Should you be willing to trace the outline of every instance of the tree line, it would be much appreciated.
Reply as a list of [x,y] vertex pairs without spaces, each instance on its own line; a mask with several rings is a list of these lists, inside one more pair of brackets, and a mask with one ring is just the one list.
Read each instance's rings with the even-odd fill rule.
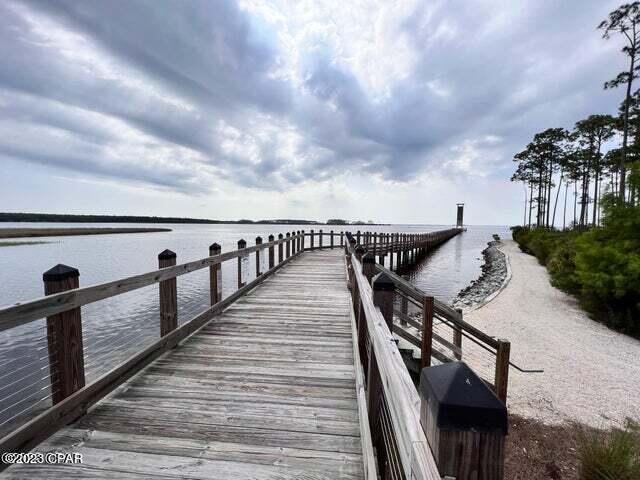
[[[609,14],[608,18],[598,25],[605,40],[617,34],[626,41],[621,51],[628,60],[628,68],[603,85],[605,89],[625,87],[625,95],[616,115],[595,114],[577,122],[571,130],[563,128],[549,128],[536,134],[526,148],[514,156],[514,161],[518,164],[511,181],[523,182],[526,191],[523,225],[550,228],[562,225],[563,230],[570,226],[582,228],[601,225],[601,198],[606,192],[619,202],[634,205],[638,204],[640,193],[633,181],[628,189],[628,172],[637,171],[640,157],[640,88],[633,93],[633,85],[640,73],[640,1],[623,5]],[[562,189],[564,193],[561,216],[558,203]],[[568,204],[570,195],[574,199]]]

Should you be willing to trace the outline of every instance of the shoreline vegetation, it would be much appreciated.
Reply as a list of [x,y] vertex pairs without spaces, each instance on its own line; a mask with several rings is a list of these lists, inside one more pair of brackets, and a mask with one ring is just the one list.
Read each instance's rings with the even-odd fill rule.
[[350,221],[342,219],[329,219],[325,222],[314,221],[310,220],[292,219],[250,220],[251,219],[229,220],[200,219],[184,217],[131,216],[127,215],[86,215],[64,214],[31,213],[17,212],[0,212],[0,222],[24,222],[37,223],[41,222],[58,223],[143,223],[148,224],[152,223],[171,224],[235,224],[302,225],[390,225],[371,221]]
[[[113,228],[108,227],[104,228],[0,228],[0,239],[24,238],[41,237],[64,236],[94,235],[111,234],[143,233],[164,232],[170,232],[172,229],[162,228]],[[0,243],[0,246],[14,246],[17,244],[28,244],[47,243],[45,242],[8,242],[4,243]]]

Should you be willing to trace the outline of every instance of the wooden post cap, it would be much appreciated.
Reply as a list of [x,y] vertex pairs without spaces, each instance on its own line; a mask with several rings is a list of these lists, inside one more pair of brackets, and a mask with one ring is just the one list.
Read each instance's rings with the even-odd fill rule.
[[364,263],[374,263],[375,265],[375,256],[370,252],[368,252],[363,256],[362,261]]
[[258,236],[257,238],[256,236],[255,243],[257,244],[261,244],[262,242],[262,237]]
[[286,235],[286,237],[290,237],[290,232],[287,232]]
[[72,278],[76,278],[80,275],[78,269],[63,264],[59,264],[43,273],[43,281],[47,282],[54,281],[60,281]]
[[274,235],[269,235],[268,237],[268,241],[271,242],[273,242],[275,239]]
[[380,272],[375,276],[373,278],[372,285],[373,291],[392,291],[395,289],[395,285],[392,279],[384,272]]
[[507,409],[486,384],[463,362],[453,362],[445,364],[422,369],[419,390],[422,401],[427,401],[435,411],[436,425],[439,429],[480,432],[489,432],[498,431],[505,435],[508,431]]
[[161,260],[167,260],[171,259],[176,258],[176,253],[168,249],[167,249],[158,254],[158,259]]
[[220,252],[221,250],[221,246],[217,243],[212,243],[209,248],[210,252]]
[[242,249],[246,248],[246,241],[244,239],[240,239],[237,243],[238,249]]
[[283,234],[281,232],[278,236],[279,239],[282,239],[283,238]]

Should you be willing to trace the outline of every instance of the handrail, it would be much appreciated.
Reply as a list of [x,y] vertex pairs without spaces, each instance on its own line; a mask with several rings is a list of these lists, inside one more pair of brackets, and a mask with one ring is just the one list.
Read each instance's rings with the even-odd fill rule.
[[113,281],[75,289],[0,308],[0,332],[75,308],[135,290],[224,262],[291,241],[303,235],[302,234],[224,253],[185,263]]
[[[434,298],[434,313],[442,317],[467,331],[480,340],[495,348],[498,346],[498,341],[494,338],[488,335],[462,319],[462,315],[457,311],[444,303]],[[392,278],[397,288],[402,292],[420,302],[428,295],[425,292],[412,284],[405,279],[379,264],[376,264],[376,271],[383,272]]]
[[380,376],[380,381],[387,403],[395,436],[397,440],[401,466],[406,478],[421,480],[440,480],[440,476],[424,432],[420,424],[420,399],[403,361],[394,339],[380,310],[374,306],[371,287],[362,272],[362,264],[356,257],[353,247],[347,244],[346,249],[351,255],[352,277],[360,297],[359,301],[363,314],[358,322],[365,321],[371,345],[371,351],[374,356]]

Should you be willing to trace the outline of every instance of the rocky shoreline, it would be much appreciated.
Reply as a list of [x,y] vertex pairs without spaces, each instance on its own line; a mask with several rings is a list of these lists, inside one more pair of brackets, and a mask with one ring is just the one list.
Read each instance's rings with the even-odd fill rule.
[[482,303],[491,295],[501,289],[507,277],[508,273],[507,260],[505,254],[497,248],[501,243],[498,236],[494,235],[495,240],[488,242],[488,246],[482,252],[484,259],[481,276],[467,287],[460,291],[452,303],[452,307],[468,310]]

